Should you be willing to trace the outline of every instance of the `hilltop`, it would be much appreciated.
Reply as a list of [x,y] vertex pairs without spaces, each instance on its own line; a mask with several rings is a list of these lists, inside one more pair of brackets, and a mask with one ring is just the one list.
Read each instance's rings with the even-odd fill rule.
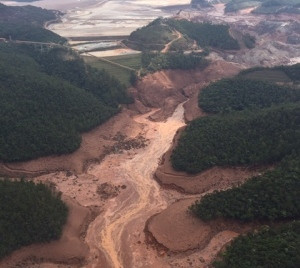
[[65,43],[66,39],[44,28],[45,22],[57,20],[61,13],[57,11],[53,11],[40,8],[32,6],[23,6],[19,7],[7,6],[0,3],[0,38],[3,38],[17,40],[38,41],[42,42]]

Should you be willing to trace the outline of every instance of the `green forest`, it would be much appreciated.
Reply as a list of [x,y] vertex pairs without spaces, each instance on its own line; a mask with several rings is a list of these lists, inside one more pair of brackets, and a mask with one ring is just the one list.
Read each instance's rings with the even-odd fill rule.
[[181,136],[178,143],[171,156],[171,161],[174,168],[180,171],[186,171],[190,173],[197,173],[214,166],[268,164],[278,162],[295,149],[300,147],[299,132],[300,102],[293,104],[287,104],[259,110],[255,111],[245,111],[226,114],[215,115],[197,119],[191,122],[184,131]]
[[267,81],[272,82],[276,82],[287,83],[291,82],[294,84],[299,84],[300,82],[300,63],[296,64],[287,66],[278,66],[270,68],[264,67],[256,67],[244,70],[240,72],[239,76],[241,77]]
[[300,257],[300,221],[290,222],[277,227],[264,226],[255,232],[240,236],[233,241],[230,245],[226,247],[225,252],[222,253],[219,259],[213,263],[213,267],[218,268],[252,268],[256,267],[267,268],[271,267],[274,268],[295,268],[299,267]]
[[43,184],[34,184],[33,182],[17,181],[11,181],[0,179],[0,226],[0,258],[11,253],[13,251],[29,244],[47,242],[57,239],[61,236],[62,230],[67,218],[68,210],[66,206],[61,200],[60,196]]
[[196,53],[185,54],[182,52],[173,53],[171,52],[167,53],[151,52],[143,52],[141,60],[142,64],[142,69],[143,67],[142,73],[153,72],[158,71],[164,69],[181,69],[185,70],[198,68],[203,69],[208,66],[208,62],[201,53],[196,54]]
[[186,20],[179,20],[169,19],[167,24],[183,34],[196,41],[200,47],[204,48],[207,47],[211,47],[219,49],[230,50],[236,50],[240,49],[238,42],[234,39],[233,39],[229,33],[229,26],[227,25],[207,23],[197,23]]
[[103,71],[98,71],[85,65],[82,60],[74,53],[62,48],[51,49],[43,52],[33,47],[2,44],[0,48],[0,126],[0,161],[18,161],[31,159],[52,154],[61,154],[73,152],[80,146],[81,140],[80,133],[89,130],[105,121],[119,111],[119,103],[128,103],[132,101],[128,95],[124,86]]
[[234,111],[239,111],[247,109],[257,109],[264,108],[279,104],[281,103],[296,102],[300,100],[300,88],[295,88],[280,86],[272,83],[242,78],[232,78],[230,79],[223,79],[214,83],[212,83],[201,91],[199,95],[199,105],[206,113],[224,113]]
[[281,66],[271,68],[254,68],[241,72],[237,77],[230,79],[224,79],[211,84],[202,90],[199,96],[199,105],[204,111],[214,115],[197,119],[190,123],[182,135],[171,157],[172,163],[175,168],[192,173],[200,172],[212,166],[223,166],[269,164],[276,164],[275,168],[248,180],[243,184],[224,191],[216,191],[206,195],[189,207],[190,212],[201,219],[207,221],[219,218],[235,220],[242,222],[270,223],[270,224],[290,221],[279,228],[264,227],[259,231],[255,230],[251,233],[240,236],[231,243],[212,265],[216,268],[263,267],[298,267],[300,239],[299,233],[299,222],[290,222],[299,219],[300,213],[300,199],[299,195],[300,183],[300,116],[299,87],[289,86],[280,86],[272,82],[278,82],[297,85],[299,78],[299,65]]
[[132,32],[129,37],[127,41],[125,41],[126,45],[134,49],[141,50],[141,51],[148,50],[162,50],[166,44],[173,40],[174,37],[172,29],[165,23],[163,19],[159,18],[151,22],[147,25]]
[[260,176],[254,177],[238,187],[223,191],[216,191],[210,194],[205,195],[202,199],[191,206],[190,209],[196,216],[204,220],[211,220],[219,217],[233,219],[243,221],[266,221],[300,219],[300,197],[299,193],[300,185],[300,153],[290,156],[283,160],[281,164],[273,170],[267,172]]
[[20,7],[6,6],[0,3],[0,38],[4,38],[9,39],[16,40],[37,41],[42,42],[65,43],[66,39],[48,30],[43,28],[44,24],[48,21],[54,20],[57,18],[58,12],[44,9],[32,6],[22,6]]
[[[192,45],[194,39],[201,48],[211,47],[228,50],[235,50],[240,48],[238,42],[234,39],[233,39],[229,33],[229,25],[224,25],[212,24],[208,22],[204,23],[198,23],[185,20],[165,19],[160,18],[155,20],[148,25],[138,29],[136,31],[132,32],[128,39],[125,43],[130,47],[143,51],[148,50],[162,50],[166,44],[176,38],[176,31],[180,32],[185,40],[184,47],[189,46],[185,43],[190,41]],[[175,49],[174,45],[171,49]],[[182,44],[178,47],[181,48]]]

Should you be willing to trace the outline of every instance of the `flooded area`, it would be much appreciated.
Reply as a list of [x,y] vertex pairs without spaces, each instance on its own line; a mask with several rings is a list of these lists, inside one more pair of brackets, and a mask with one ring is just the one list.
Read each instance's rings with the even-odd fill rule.
[[[61,22],[59,23],[49,25],[49,29],[65,37],[103,36],[126,36],[136,29],[145,25],[156,18],[162,16],[167,17],[175,14],[186,5],[190,4],[190,0],[166,0],[162,1],[140,0],[66,0],[62,1],[54,0],[40,0],[42,1],[18,3],[11,1],[5,1],[5,4],[18,5],[22,5],[29,4],[50,9],[57,9],[65,12]],[[169,6],[173,7],[177,5],[179,7],[170,9]]]

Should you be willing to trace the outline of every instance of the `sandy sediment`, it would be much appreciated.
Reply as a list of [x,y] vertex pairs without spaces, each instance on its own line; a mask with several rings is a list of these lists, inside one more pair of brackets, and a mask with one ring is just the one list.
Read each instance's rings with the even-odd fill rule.
[[119,132],[128,137],[137,137],[142,130],[143,126],[135,123],[132,119],[128,110],[124,109],[122,112],[113,117],[105,123],[86,133],[82,133],[82,142],[79,149],[73,153],[65,155],[42,157],[34,160],[14,163],[0,163],[0,174],[14,177],[19,176],[27,176],[32,177],[47,173],[58,171],[67,170],[78,174],[83,173],[89,161],[100,161],[106,154],[107,147],[113,146],[116,142],[114,138]]
[[[23,263],[30,267],[65,267],[76,267],[80,265],[87,267],[116,267],[120,265],[126,267],[169,267],[171,262],[179,259],[166,260],[158,258],[156,251],[150,249],[145,241],[144,227],[147,220],[164,209],[178,199],[182,199],[186,196],[177,192],[162,190],[153,178],[154,173],[163,154],[168,149],[177,130],[184,125],[183,116],[184,110],[182,105],[178,105],[199,90],[199,86],[209,79],[218,79],[225,75],[230,76],[239,71],[239,66],[217,61],[203,71],[166,71],[150,75],[144,78],[133,91],[137,100],[136,104],[129,107],[135,111],[125,109],[120,113],[92,131],[83,134],[83,140],[80,148],[72,154],[68,155],[46,157],[22,163],[2,164],[0,168],[1,172],[16,176],[24,175],[35,176],[47,173],[34,179],[54,183],[57,189],[80,205],[78,210],[71,211],[62,239],[44,246],[33,245],[17,251],[5,259],[6,263]],[[150,141],[146,148],[133,149],[121,154],[121,153],[107,155],[106,149],[116,144],[115,138],[118,133],[133,138],[141,135]],[[122,190],[104,202],[97,192],[102,183],[110,183],[112,188],[116,187]],[[104,211],[90,223],[86,220],[79,221],[87,218],[86,214],[89,207],[95,207]],[[78,238],[79,226],[72,229],[72,224],[78,224],[82,227],[83,221],[89,225],[83,242]],[[133,116],[136,112],[144,113],[149,111],[149,107],[154,108],[150,113],[137,116]],[[65,244],[62,249],[59,244],[62,240],[69,244],[71,240],[74,247]],[[179,212],[173,220],[183,218]],[[26,263],[28,259],[33,260],[30,264]],[[216,66],[220,66],[220,71],[216,70]],[[154,235],[158,236],[158,228]],[[198,112],[193,112],[194,117]]]
[[148,222],[147,229],[155,238],[158,243],[161,244],[169,250],[173,252],[183,252],[195,249],[201,250],[205,248],[216,234],[226,230],[240,233],[250,229],[250,225],[243,224],[232,221],[219,220],[213,221],[205,222],[197,218],[190,213],[187,208],[200,198],[187,198],[174,203],[165,210],[151,218]]
[[[172,115],[178,105],[189,98],[192,99],[185,105],[188,107],[186,117],[192,118],[202,113],[196,105],[196,96],[200,88],[208,81],[219,79],[225,76],[231,76],[237,73],[242,68],[239,65],[222,61],[214,62],[204,70],[193,70],[189,71],[175,70],[171,70],[163,71],[148,75],[138,82],[136,88],[131,88],[130,90],[136,100],[136,104],[128,106],[129,108],[142,113],[149,112],[149,107],[159,109],[150,115],[150,120],[159,121],[165,120]],[[32,177],[47,173],[66,170],[80,174],[84,172],[90,161],[100,161],[106,154],[107,147],[115,145],[114,137],[119,133],[132,138],[138,136],[143,130],[143,126],[132,119],[133,110],[123,109],[123,111],[110,119],[105,123],[86,133],[82,133],[82,142],[80,148],[73,153],[67,155],[43,157],[29,161],[13,163],[6,163],[0,162],[0,174],[13,177],[20,176],[27,176]]]
[[247,179],[256,175],[260,174],[267,167],[214,167],[197,174],[189,174],[185,172],[179,172],[173,169],[170,159],[173,150],[177,144],[181,134],[184,129],[184,127],[177,131],[172,144],[171,148],[163,155],[162,160],[155,173],[155,179],[164,187],[174,189],[181,192],[189,194],[199,194],[210,191],[224,189],[242,183]]
[[156,121],[165,120],[172,115],[178,105],[186,100],[189,101],[185,104],[186,112],[186,119],[191,120],[202,114],[197,105],[197,97],[200,89],[205,86],[209,82],[217,80],[222,78],[236,75],[242,68],[239,64],[226,62],[222,60],[218,60],[212,62],[208,67],[203,70],[166,70],[153,73],[148,75],[138,82],[136,88],[132,89],[132,93],[135,97],[137,99],[147,107],[160,108],[157,112],[151,115],[150,119]]

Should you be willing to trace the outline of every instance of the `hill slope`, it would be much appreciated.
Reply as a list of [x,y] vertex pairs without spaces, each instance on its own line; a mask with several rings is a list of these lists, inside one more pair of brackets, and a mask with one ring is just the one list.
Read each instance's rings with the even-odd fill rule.
[[70,153],[79,147],[81,141],[80,132],[86,131],[105,121],[119,110],[118,106],[120,102],[128,102],[132,101],[127,95],[125,88],[107,74],[87,67],[77,55],[64,49],[55,49],[42,53],[29,47],[10,46],[5,44],[0,46],[0,104],[1,108],[0,113],[0,159],[4,161],[17,161],[30,159],[51,154],[57,154]]
[[55,20],[60,13],[55,11],[46,10],[41,8],[30,6],[14,7],[10,6],[6,6],[0,3],[0,38],[3,38],[17,40],[36,41],[45,42],[64,43],[67,40],[50,31],[43,28],[44,24],[48,21]]

